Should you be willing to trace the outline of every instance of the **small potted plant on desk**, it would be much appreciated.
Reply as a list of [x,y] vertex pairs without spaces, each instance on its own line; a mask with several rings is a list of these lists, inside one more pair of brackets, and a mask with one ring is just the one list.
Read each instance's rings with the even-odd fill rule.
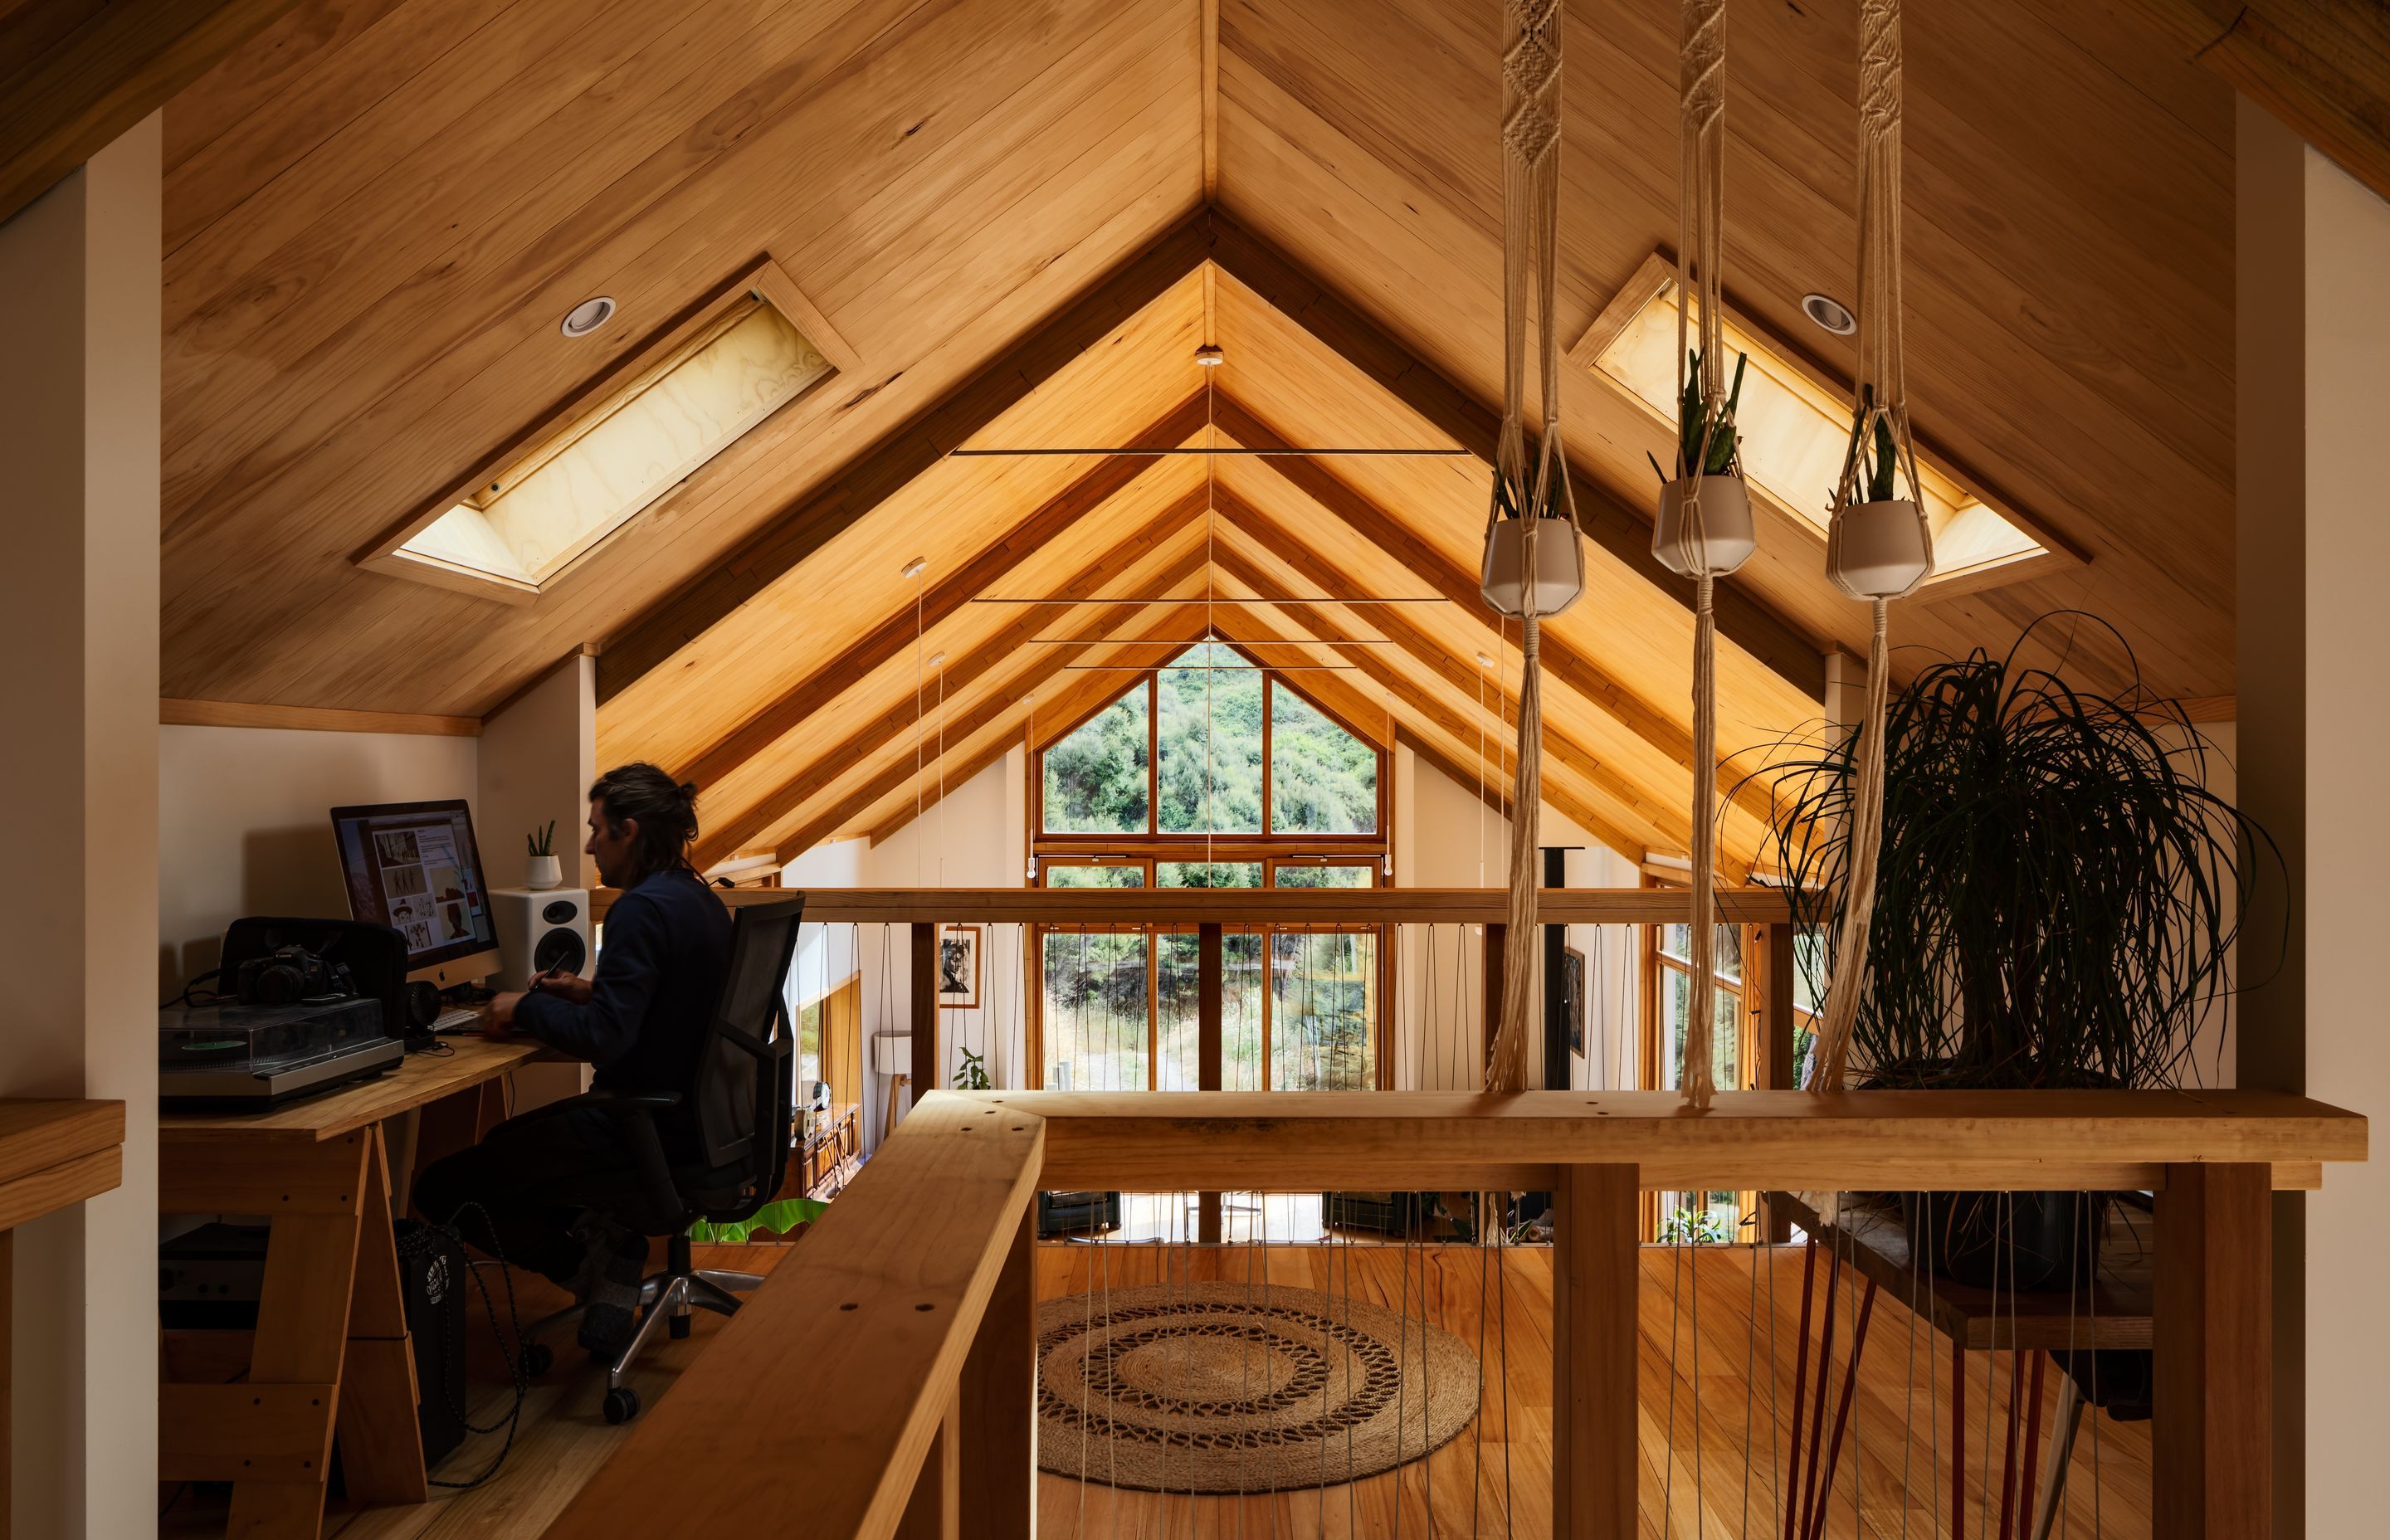
[[[2174,703],[2152,701],[2137,683],[2113,698],[2077,688],[2017,657],[2035,632],[2061,621],[2102,627],[2094,618],[2073,614],[2038,620],[2004,658],[1975,654],[1925,667],[1886,710],[1883,828],[1864,989],[1850,1052],[1857,1084],[1874,1089],[2037,1089],[2168,1087],[2199,1081],[2202,1035],[2233,985],[2227,965],[2261,861],[2281,872],[2281,858],[2266,832],[2203,784],[2214,749]],[[1903,1197],[1912,1253],[1955,1281],[2007,1290],[2062,1288],[2092,1273],[2107,1205],[2101,1194],[1953,1192]],[[1804,958],[1815,987],[1840,928],[1856,786],[1853,740],[1791,766],[1782,786],[1798,789],[1775,828],[1798,925],[1819,926],[1826,943]]]
[[560,864],[553,850],[553,837],[557,824],[552,820],[543,828],[526,836],[529,852],[525,879],[526,889],[542,892],[552,890],[561,885],[562,878]]

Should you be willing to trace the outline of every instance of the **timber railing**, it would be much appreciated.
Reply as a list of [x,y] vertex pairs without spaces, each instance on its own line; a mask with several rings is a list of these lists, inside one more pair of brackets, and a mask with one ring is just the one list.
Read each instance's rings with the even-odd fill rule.
[[[2154,1193],[2154,1532],[2174,1540],[2269,1533],[2271,1191],[2319,1186],[2323,1162],[2365,1159],[2367,1121],[2307,1098],[2264,1092],[1721,1092],[1705,1113],[1687,1110],[1675,1092],[1551,1091],[1502,1095],[1441,1092],[930,1093],[548,1531],[563,1540],[608,1540],[625,1533],[801,1534],[824,1540],[920,1534],[1024,1540],[1035,1533],[1034,1256],[1040,1189],[1298,1191],[1342,1186],[1548,1191],[1553,1195],[1553,1534],[1569,1538],[1637,1534],[1638,1197],[1644,1189],[2146,1190]],[[808,918],[915,923],[915,916],[1096,923],[1095,915],[1235,924],[1270,914],[1407,921],[1395,899],[1435,902],[1438,921],[1498,919],[1499,893],[1210,892],[809,893]],[[1550,892],[1551,906],[1650,924],[1681,917],[1682,894]],[[1782,895],[1742,893],[1728,918],[1781,924]]]

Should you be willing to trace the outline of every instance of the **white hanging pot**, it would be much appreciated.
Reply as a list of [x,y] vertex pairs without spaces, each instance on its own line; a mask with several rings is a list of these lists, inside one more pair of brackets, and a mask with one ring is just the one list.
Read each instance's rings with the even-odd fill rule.
[[1702,542],[1693,541],[1682,504],[1687,483],[1683,479],[1666,483],[1662,490],[1652,542],[1653,556],[1667,569],[1680,576],[1698,577],[1704,554],[1711,576],[1728,575],[1738,570],[1754,551],[1756,543],[1748,489],[1738,475],[1720,473],[1702,477],[1699,498]]
[[1856,599],[1897,598],[1912,591],[1933,570],[1930,532],[1916,502],[1908,498],[1848,504],[1830,525],[1827,574],[1840,589]]
[[[1563,611],[1581,595],[1584,584],[1581,545],[1574,524],[1564,517],[1547,517],[1539,520],[1536,544],[1536,571],[1533,586],[1534,611],[1540,619]],[[1527,580],[1525,571],[1526,520],[1497,518],[1488,534],[1481,572],[1481,594],[1502,615],[1520,616],[1527,613]]]

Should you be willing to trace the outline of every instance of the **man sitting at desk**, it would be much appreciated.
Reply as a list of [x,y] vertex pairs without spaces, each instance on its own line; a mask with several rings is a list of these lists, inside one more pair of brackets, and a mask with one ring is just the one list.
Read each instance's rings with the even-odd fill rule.
[[[491,1004],[488,1031],[495,1035],[517,1031],[596,1067],[595,1087],[625,1094],[693,1093],[700,1052],[729,964],[733,926],[727,909],[689,864],[687,850],[697,834],[694,786],[677,783],[653,764],[633,764],[610,771],[590,788],[587,852],[603,883],[622,891],[607,917],[603,966],[593,982],[559,972],[540,975],[526,993],[500,994]],[[456,1226],[479,1249],[549,1277],[587,1306],[579,1339],[592,1352],[611,1353],[631,1334],[648,1243],[607,1217],[642,1189],[622,1122],[602,1110],[586,1107],[520,1125],[501,1125],[481,1143],[424,1170],[415,1189],[418,1205],[430,1219]],[[668,1161],[695,1154],[693,1123],[680,1108],[657,1114]]]

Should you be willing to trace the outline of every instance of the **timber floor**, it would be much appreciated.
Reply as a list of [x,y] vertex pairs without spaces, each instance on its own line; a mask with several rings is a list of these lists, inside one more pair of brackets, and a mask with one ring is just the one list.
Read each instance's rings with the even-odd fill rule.
[[[1189,1248],[1047,1245],[1037,1257],[1040,1298],[1189,1278],[1321,1289],[1353,1297],[1420,1312],[1474,1346],[1484,1322],[1487,1382],[1476,1424],[1428,1458],[1356,1482],[1241,1498],[1130,1492],[1041,1474],[1039,1540],[1334,1540],[1349,1536],[1549,1535],[1552,1277],[1548,1251],[1524,1247],[1501,1253],[1498,1277],[1484,1267],[1489,1254],[1460,1247],[1295,1246]],[[1641,1509],[1643,1535],[1702,1540],[1785,1535],[1778,1472],[1791,1438],[1804,1256],[1797,1247],[1764,1252],[1757,1272],[1745,1248],[1644,1251],[1640,1296]],[[1876,1299],[1852,1413],[1857,1456],[1845,1448],[1820,1534],[1828,1540],[1934,1540],[1946,1535],[1998,1540],[2009,1393],[2009,1356],[1969,1355],[1963,1526],[1952,1524],[1949,1346],[1887,1297]],[[2149,1427],[2086,1415],[2055,1535],[2136,1540],[2151,1535]],[[1842,1386],[1852,1298],[1843,1298],[1828,1418]],[[2042,1429],[2054,1419],[2058,1376],[2046,1375]],[[1698,1280],[1698,1290],[1677,1288],[1671,1270]],[[1692,1324],[1697,1309],[1700,1328],[1697,1380]],[[1772,1388],[1768,1322],[1776,1334]]]
[[[322,1535],[333,1540],[534,1540],[636,1425],[608,1426],[600,1410],[605,1376],[565,1339],[554,1342],[559,1365],[531,1387],[505,1463],[491,1480],[469,1490],[436,1489],[431,1501],[418,1506],[359,1510],[343,1506],[336,1496],[328,1507]],[[478,1290],[469,1290],[468,1372],[474,1389],[468,1415],[476,1425],[490,1426],[503,1418],[513,1395]],[[688,1340],[657,1341],[634,1367],[630,1381],[646,1407],[652,1408],[726,1321],[711,1312],[697,1311]],[[222,1490],[168,1488],[161,1492],[162,1538],[221,1536],[226,1532],[226,1499]],[[697,1246],[692,1252],[698,1265],[766,1274],[793,1249],[780,1245]],[[435,1480],[469,1482],[488,1469],[507,1438],[503,1432],[470,1436],[430,1473]],[[515,1273],[517,1312],[525,1324],[563,1306],[568,1296],[544,1278]],[[503,1318],[506,1304],[501,1291],[495,1297]]]
[[[1407,1303],[1473,1346],[1484,1319],[1488,1388],[1477,1422],[1430,1459],[1348,1485],[1241,1498],[1121,1492],[1053,1475],[1040,1477],[1040,1540],[1335,1540],[1355,1536],[1548,1535],[1551,1276],[1548,1251],[1527,1247],[1503,1252],[1480,1307],[1481,1252],[1462,1248],[1361,1245],[1185,1248],[1044,1245],[1037,1257],[1041,1297],[1111,1286],[1195,1277],[1344,1290],[1392,1307]],[[1767,1518],[1780,1482],[1771,1451],[1789,1444],[1802,1263],[1798,1249],[1773,1251],[1754,1283],[1749,1251],[1716,1248],[1690,1252],[1701,1324],[1698,1396],[1692,1373],[1693,1296],[1671,1287],[1677,1253],[1647,1250],[1643,1258],[1641,1372],[1643,1534],[1698,1540],[1784,1535],[1782,1520]],[[1961,1534],[1950,1524],[1947,1346],[1918,1326],[1895,1303],[1878,1298],[1856,1396],[1857,1480],[1846,1450],[1822,1540],[1934,1540]],[[356,1511],[335,1502],[327,1512],[327,1540],[533,1540],[635,1427],[608,1427],[599,1412],[603,1376],[571,1353],[532,1392],[501,1472],[477,1489],[442,1492],[421,1507]],[[2151,1534],[2148,1427],[2086,1418],[2059,1535],[2138,1540]],[[1998,1491],[1983,1491],[1981,1471],[1999,1469],[2008,1405],[2006,1357],[1987,1386],[1985,1355],[1970,1356],[1965,1536],[1998,1540]],[[510,1398],[484,1314],[474,1297],[469,1341],[475,1422],[491,1423]],[[707,1343],[722,1319],[700,1311],[689,1341],[661,1343],[632,1381],[650,1408]],[[161,1534],[178,1540],[225,1533],[221,1494],[161,1491]],[[699,1247],[700,1264],[767,1274],[791,1246]],[[433,1473],[439,1480],[468,1481],[487,1467],[502,1437],[472,1436]],[[519,1281],[518,1309],[527,1321],[562,1303],[543,1280]],[[1768,1320],[1776,1328],[1774,1391],[1770,1397]],[[1762,1399],[1745,1395],[1747,1355]],[[2055,1403],[2055,1375],[2046,1386],[2045,1429]],[[803,1471],[804,1451],[790,1450],[791,1471]]]

